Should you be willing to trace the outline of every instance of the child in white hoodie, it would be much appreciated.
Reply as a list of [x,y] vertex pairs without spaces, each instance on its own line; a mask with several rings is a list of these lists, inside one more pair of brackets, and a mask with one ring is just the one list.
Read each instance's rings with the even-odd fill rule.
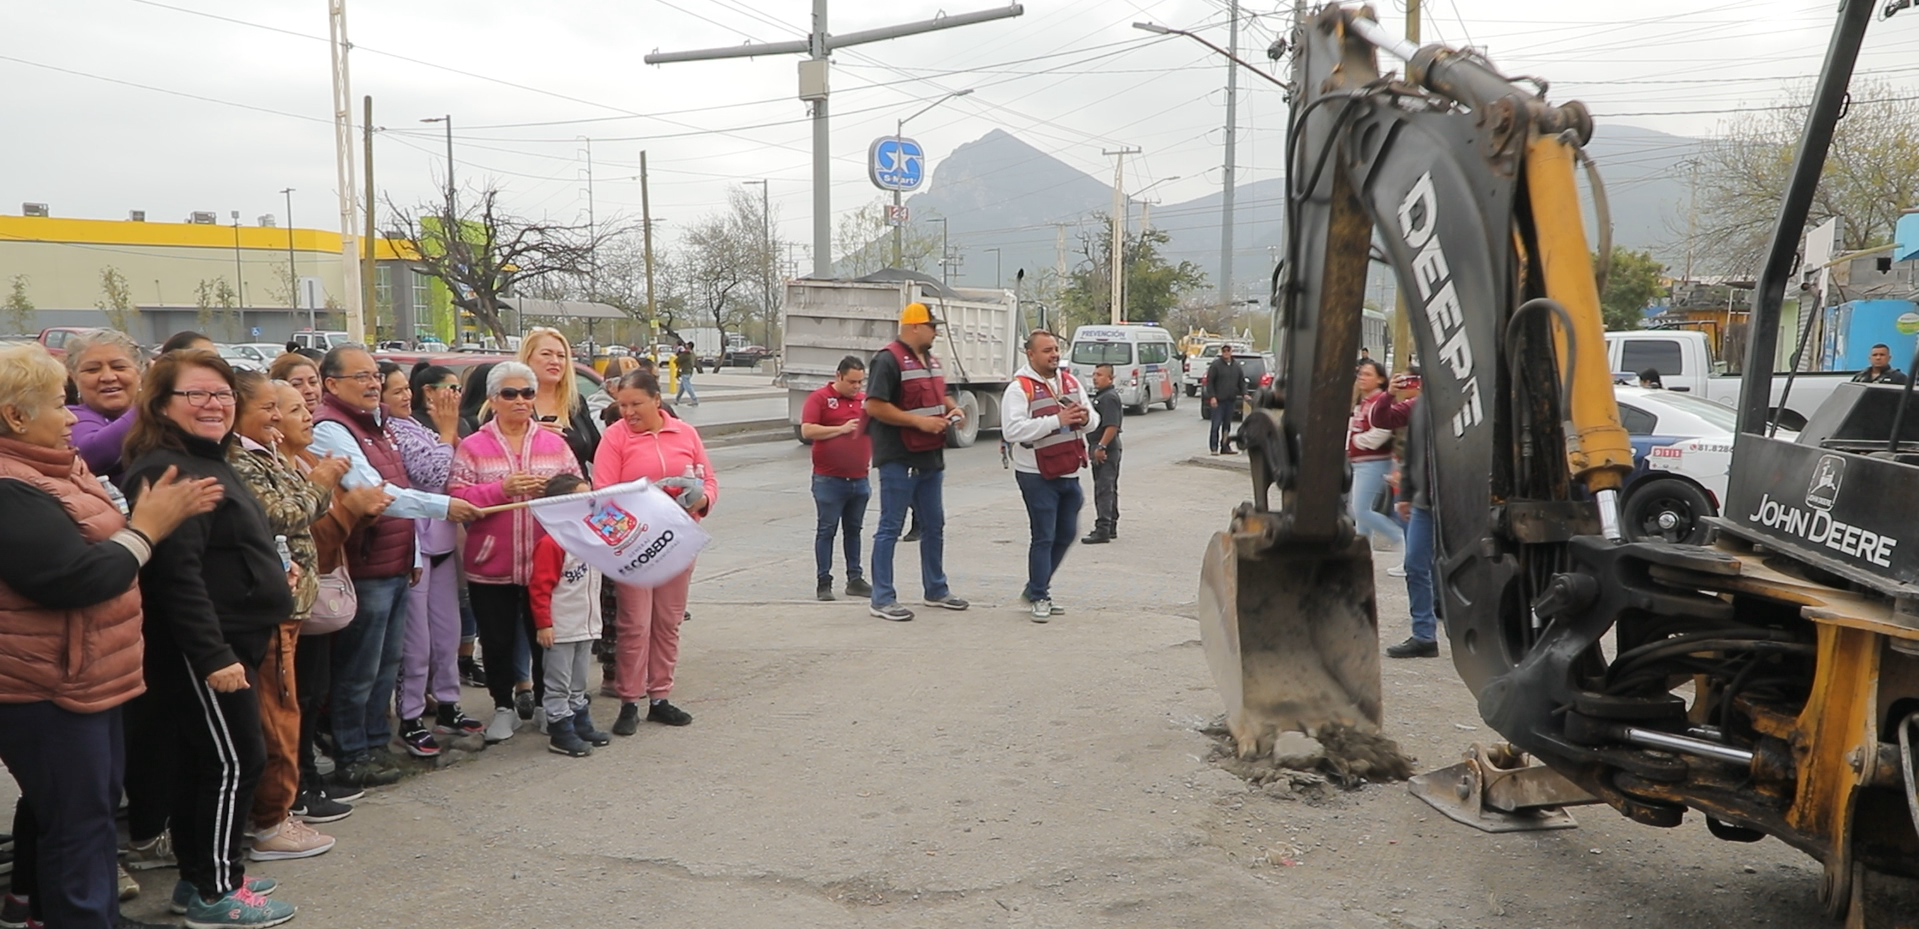
[[[589,714],[588,677],[593,659],[592,646],[602,633],[600,601],[601,576],[579,558],[565,551],[549,536],[542,536],[535,547],[529,591],[538,644],[546,650],[544,707],[550,751],[574,757],[590,756],[593,746],[609,745],[612,736],[595,728]],[[558,474],[546,483],[544,495],[548,497],[588,491],[591,485],[576,475]]]

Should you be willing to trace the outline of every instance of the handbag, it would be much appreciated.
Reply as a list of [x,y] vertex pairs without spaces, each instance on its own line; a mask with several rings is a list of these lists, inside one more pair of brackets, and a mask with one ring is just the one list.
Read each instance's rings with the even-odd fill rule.
[[357,613],[357,592],[344,563],[332,571],[320,574],[317,580],[318,591],[311,609],[301,628],[301,635],[322,635],[339,631],[351,623]]

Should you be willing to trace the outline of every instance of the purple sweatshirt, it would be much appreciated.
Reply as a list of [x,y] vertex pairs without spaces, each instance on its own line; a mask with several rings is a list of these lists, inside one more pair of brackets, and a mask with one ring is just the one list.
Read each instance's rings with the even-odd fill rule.
[[71,431],[72,445],[91,471],[116,483],[124,473],[122,451],[125,440],[136,418],[131,409],[112,419],[84,405],[75,405],[67,408],[78,418]]

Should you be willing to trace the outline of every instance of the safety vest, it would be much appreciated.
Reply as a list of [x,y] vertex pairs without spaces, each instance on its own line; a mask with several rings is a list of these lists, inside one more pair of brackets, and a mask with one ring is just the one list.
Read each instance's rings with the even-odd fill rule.
[[[1049,479],[1072,475],[1086,465],[1089,460],[1084,443],[1071,427],[1062,426],[1059,430],[1033,442],[1020,444],[1034,450],[1036,464],[1042,477]],[[1045,382],[1019,375],[1018,379],[1028,399],[1028,415],[1034,418],[1059,414],[1062,410],[1062,403]],[[1068,371],[1061,370],[1061,392],[1069,396],[1078,392],[1079,386]]]
[[[929,353],[925,364],[901,342],[896,341],[887,346],[886,351],[892,355],[900,369],[900,389],[896,404],[904,413],[927,416],[945,415],[946,390],[938,359]],[[903,445],[908,452],[922,452],[943,448],[946,442],[945,433],[927,433],[917,429],[901,427],[899,431]]]

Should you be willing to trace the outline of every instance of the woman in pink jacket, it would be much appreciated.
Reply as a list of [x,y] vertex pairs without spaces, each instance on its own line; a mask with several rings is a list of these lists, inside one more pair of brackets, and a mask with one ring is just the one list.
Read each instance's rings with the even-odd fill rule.
[[[534,423],[537,383],[533,370],[514,361],[496,364],[485,381],[492,419],[459,443],[446,487],[449,494],[482,508],[539,497],[547,480],[559,473],[581,475],[583,471],[563,437]],[[513,655],[516,628],[523,629],[530,644],[536,638],[528,595],[534,549],[543,532],[534,514],[522,508],[488,515],[468,525],[463,561],[485,661],[488,690],[497,709],[483,736],[492,744],[511,737],[516,727]],[[544,679],[542,650],[533,643],[531,669],[536,689]]]
[[[697,519],[708,514],[717,496],[717,485],[707,454],[695,428],[663,412],[659,381],[654,374],[640,371],[622,376],[614,389],[621,420],[608,427],[595,454],[594,483],[596,488],[645,478],[660,484]],[[690,566],[683,574],[653,589],[617,584],[617,618],[615,691],[623,703],[612,732],[627,737],[637,732],[643,697],[649,699],[646,720],[683,727],[692,721],[691,715],[669,703],[679,645],[679,631],[694,569]]]

